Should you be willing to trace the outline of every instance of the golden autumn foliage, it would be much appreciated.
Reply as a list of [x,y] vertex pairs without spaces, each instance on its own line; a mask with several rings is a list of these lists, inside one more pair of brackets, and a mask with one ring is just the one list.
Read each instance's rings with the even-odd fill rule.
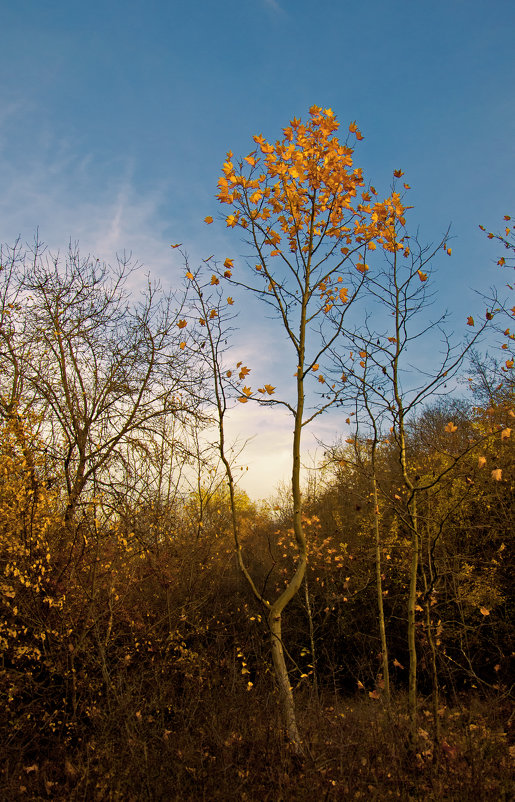
[[[334,244],[325,246],[337,250],[344,257],[358,246],[364,247],[356,266],[359,270],[366,270],[364,254],[371,243],[374,249],[377,243],[387,250],[404,247],[393,239],[392,232],[397,223],[404,224],[404,207],[399,194],[395,192],[383,201],[375,201],[375,189],[366,187],[362,171],[354,166],[352,147],[339,141],[336,135],[339,125],[332,110],[312,106],[307,124],[295,118],[283,131],[283,138],[270,145],[261,135],[254,136],[255,150],[235,165],[232,152],[228,152],[218,184],[218,201],[231,207],[225,223],[230,227],[249,228],[258,235],[263,255],[270,257],[279,256],[288,261],[289,254],[307,255],[315,251],[325,240],[335,240]],[[363,138],[352,124],[349,131],[358,139]]]

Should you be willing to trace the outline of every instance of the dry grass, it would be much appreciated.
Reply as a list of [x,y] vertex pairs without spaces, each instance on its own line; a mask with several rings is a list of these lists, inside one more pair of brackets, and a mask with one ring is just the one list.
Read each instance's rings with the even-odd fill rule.
[[[513,763],[509,750],[508,713],[496,700],[468,699],[461,708],[441,708],[442,741],[439,748],[434,745],[432,716],[422,705],[418,741],[410,744],[404,696],[397,697],[389,714],[378,701],[361,696],[345,699],[325,697],[317,703],[298,697],[299,719],[305,739],[307,758],[300,764],[283,741],[277,724],[275,699],[263,689],[246,692],[243,687],[234,689],[223,683],[189,689],[181,698],[163,698],[162,687],[145,702],[128,687],[117,703],[96,711],[91,720],[68,739],[56,737],[54,744],[42,736],[40,747],[33,741],[24,751],[11,741],[3,770],[0,788],[1,799],[100,802],[156,800],[247,800],[251,802],[288,802],[298,800],[388,800],[496,800],[509,800],[513,791]],[[157,697],[164,706],[156,708]]]

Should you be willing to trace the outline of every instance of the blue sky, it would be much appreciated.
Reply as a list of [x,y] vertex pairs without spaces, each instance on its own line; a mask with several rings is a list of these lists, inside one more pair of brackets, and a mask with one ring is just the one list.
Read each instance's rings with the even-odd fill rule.
[[[254,132],[275,140],[292,116],[305,117],[311,104],[333,108],[344,129],[355,119],[365,137],[356,152],[356,161],[378,189],[387,192],[393,168],[402,168],[411,187],[411,219],[425,241],[435,240],[451,223],[453,256],[443,261],[438,287],[442,304],[451,308],[459,320],[477,304],[473,289],[502,283],[493,246],[478,229],[479,222],[490,228],[500,228],[503,215],[514,211],[513,192],[515,125],[513,40],[515,5],[511,0],[403,0],[350,3],[343,0],[228,0],[181,3],[170,0],[66,0],[0,0],[2,47],[0,77],[0,240],[11,243],[18,235],[30,242],[37,227],[49,247],[64,250],[69,240],[79,240],[82,249],[111,261],[117,251],[128,250],[155,276],[176,285],[183,271],[171,242],[183,242],[193,261],[213,253],[237,258],[244,251],[236,233],[219,224],[207,227],[201,222],[207,214],[217,215],[216,184],[226,149],[245,156],[251,149]],[[249,449],[247,487],[253,494],[266,495],[289,471],[289,423],[262,410],[239,411],[233,420],[234,431],[261,432]],[[273,378],[283,365],[267,322],[255,315],[238,342],[247,362]],[[322,427],[326,435],[339,425],[333,418]],[[274,352],[275,361],[268,365],[265,354]]]

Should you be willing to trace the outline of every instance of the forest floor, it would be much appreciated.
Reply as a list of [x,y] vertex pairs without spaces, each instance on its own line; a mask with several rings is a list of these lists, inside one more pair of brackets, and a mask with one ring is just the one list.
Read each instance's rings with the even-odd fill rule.
[[272,802],[370,800],[439,800],[509,802],[515,791],[515,747],[510,745],[513,714],[502,700],[465,697],[457,704],[439,707],[440,743],[435,745],[434,722],[429,703],[421,703],[417,739],[411,742],[404,696],[396,697],[389,713],[381,702],[363,692],[351,698],[328,697],[316,701],[298,698],[299,720],[307,757],[299,762],[284,743],[277,725],[275,700],[252,692],[223,699],[208,693],[166,719],[158,712],[121,705],[118,709],[97,710],[83,731],[77,730],[74,738],[56,739],[52,745],[47,738],[25,740],[23,749],[10,739],[0,781],[0,798],[7,800],[108,802],[232,800],[247,802]]

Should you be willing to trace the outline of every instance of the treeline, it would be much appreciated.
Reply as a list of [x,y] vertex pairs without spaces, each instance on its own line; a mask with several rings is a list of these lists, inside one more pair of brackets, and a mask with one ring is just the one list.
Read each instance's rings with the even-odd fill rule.
[[[72,250],[64,260],[11,249],[2,253],[0,445],[1,676],[2,794],[9,799],[92,799],[307,798],[315,786],[329,798],[437,798],[444,784],[507,798],[507,724],[511,696],[510,661],[513,651],[513,388],[506,373],[493,376],[477,354],[471,374],[476,391],[470,399],[434,401],[405,422],[404,467],[394,432],[374,438],[372,430],[328,447],[323,463],[303,488],[302,522],[308,543],[307,572],[300,592],[291,599],[283,629],[287,665],[308,757],[300,765],[284,746],[271,661],[267,616],[240,571],[233,538],[236,514],[242,559],[262,597],[273,600],[282,592],[298,560],[290,492],[284,489],[270,504],[256,504],[237,488],[232,506],[219,451],[204,434],[214,415],[207,366],[183,340],[188,308],[151,285],[136,301],[128,263],[113,270]],[[413,497],[416,501],[417,564],[414,634],[418,666],[418,728],[415,742],[403,699],[409,684],[410,651],[407,615],[413,548]],[[468,708],[471,693],[488,702],[473,717]]]

